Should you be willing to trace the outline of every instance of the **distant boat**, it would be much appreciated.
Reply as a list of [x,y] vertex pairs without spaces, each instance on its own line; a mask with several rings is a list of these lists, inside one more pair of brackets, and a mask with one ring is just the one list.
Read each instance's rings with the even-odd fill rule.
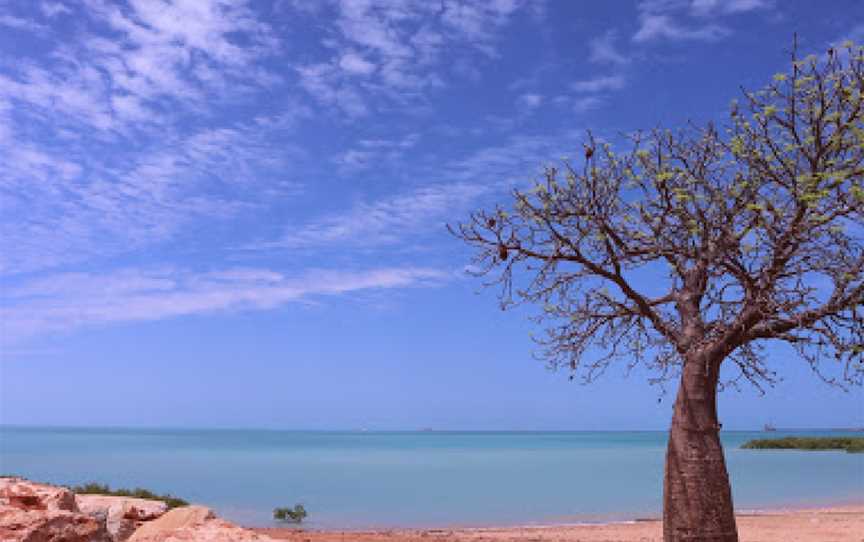
[[763,431],[768,432],[772,432],[776,431],[776,427],[769,423],[766,423],[763,427]]

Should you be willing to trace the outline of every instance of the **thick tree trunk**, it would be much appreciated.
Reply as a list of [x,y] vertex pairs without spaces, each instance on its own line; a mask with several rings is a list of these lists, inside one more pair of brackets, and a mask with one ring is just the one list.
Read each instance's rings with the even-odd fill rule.
[[679,389],[674,408],[667,451],[664,481],[664,501],[663,520],[664,542],[737,542],[738,538],[729,480],[719,436],[719,426],[716,407],[717,375],[701,358],[695,356],[685,361]]

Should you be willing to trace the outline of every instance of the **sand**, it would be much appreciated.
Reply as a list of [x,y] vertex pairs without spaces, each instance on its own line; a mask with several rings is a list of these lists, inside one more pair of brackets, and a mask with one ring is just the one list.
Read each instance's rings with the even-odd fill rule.
[[[662,542],[662,527],[659,521],[647,520],[639,522],[598,525],[520,527],[471,529],[359,531],[320,531],[288,529],[255,529],[274,538],[296,542],[429,542],[453,541],[460,542],[621,542]],[[864,542],[864,505],[830,508],[738,514],[739,537],[742,542]]]

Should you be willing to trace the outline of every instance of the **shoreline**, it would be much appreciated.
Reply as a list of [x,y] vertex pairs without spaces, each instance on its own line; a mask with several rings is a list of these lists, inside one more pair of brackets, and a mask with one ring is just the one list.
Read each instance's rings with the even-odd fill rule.
[[[417,524],[376,524],[372,523],[355,527],[335,525],[325,526],[315,526],[314,521],[297,525],[288,523],[280,524],[274,520],[264,524],[255,524],[242,521],[237,522],[246,528],[256,530],[293,530],[307,532],[324,532],[357,533],[396,531],[416,532],[429,531],[471,531],[521,529],[545,529],[579,527],[626,525],[642,523],[660,522],[662,518],[662,512],[655,515],[642,515],[630,517],[625,514],[609,513],[596,516],[606,515],[607,519],[581,519],[577,517],[508,523],[479,523],[464,522]],[[803,512],[826,512],[859,509],[864,515],[864,491],[860,497],[822,500],[775,506],[771,505],[736,508],[735,513],[736,518],[740,518],[785,515]],[[230,513],[223,516],[230,517]]]
[[[359,542],[441,542],[446,541],[463,542],[505,542],[528,541],[593,542],[653,542],[662,540],[662,521],[658,518],[641,518],[637,519],[599,523],[539,524],[475,527],[393,528],[352,530],[348,529],[309,529],[301,527],[247,527],[250,529],[278,540],[301,542],[344,542],[349,540]],[[864,500],[853,504],[826,507],[784,508],[757,510],[738,510],[736,514],[741,541],[780,542],[794,541],[807,542],[861,542],[864,531]]]

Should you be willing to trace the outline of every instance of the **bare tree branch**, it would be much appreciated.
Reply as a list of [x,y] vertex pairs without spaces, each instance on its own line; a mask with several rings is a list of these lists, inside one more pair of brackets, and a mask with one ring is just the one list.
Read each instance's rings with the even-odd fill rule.
[[666,376],[690,357],[702,359],[714,379],[727,358],[740,372],[740,378],[760,387],[775,381],[775,372],[768,368],[762,345],[768,341],[786,341],[826,380],[839,385],[860,384],[864,375],[864,215],[864,48],[848,44],[821,57],[794,58],[789,73],[776,74],[769,85],[734,102],[726,125],[689,126],[679,131],[659,130],[626,136],[628,151],[622,153],[588,133],[581,168],[570,162],[548,169],[531,190],[513,192],[513,207],[478,212],[450,231],[476,249],[477,272],[500,287],[502,308],[522,303],[542,307],[535,319],[544,329],[541,356],[554,366],[566,365],[590,381],[618,358],[631,367],[644,361]]

